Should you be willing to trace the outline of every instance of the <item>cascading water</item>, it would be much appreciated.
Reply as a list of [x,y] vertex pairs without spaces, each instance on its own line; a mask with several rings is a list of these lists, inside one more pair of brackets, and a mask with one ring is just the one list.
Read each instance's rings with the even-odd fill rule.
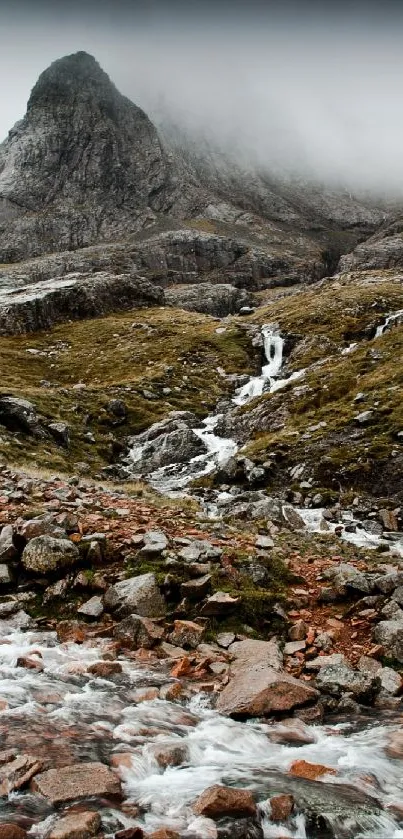
[[380,338],[392,323],[398,325],[403,322],[403,308],[387,316],[384,323],[377,327],[375,334],[375,338]]
[[[160,468],[147,477],[150,485],[166,494],[170,494],[182,491],[191,482],[196,479],[212,472],[219,466],[227,462],[238,451],[238,445],[234,440],[218,436],[214,432],[223,415],[208,415],[201,427],[192,429],[194,434],[205,443],[207,451],[190,459],[188,463],[182,464],[171,464]],[[300,378],[304,373],[304,369],[292,374],[289,378],[279,379],[278,375],[282,367],[284,342],[277,327],[272,325],[263,325],[262,330],[263,344],[266,363],[263,365],[260,376],[253,377],[236,393],[232,400],[233,404],[240,406],[247,403],[264,392],[273,392],[283,387],[293,380]],[[132,461],[135,465],[141,457],[141,447],[132,449]]]
[[[278,721],[244,723],[220,716],[210,705],[208,694],[197,694],[184,706],[158,698],[141,701],[135,691],[173,681],[162,663],[147,669],[120,654],[123,673],[118,679],[94,678],[86,668],[106,655],[108,640],[96,640],[82,644],[59,644],[54,633],[18,631],[3,621],[0,649],[0,683],[3,706],[0,716],[3,749],[13,747],[61,766],[73,762],[97,761],[118,766],[123,783],[124,812],[104,798],[97,803],[105,837],[113,837],[118,829],[140,826],[148,833],[163,826],[195,839],[217,839],[217,827],[210,818],[196,817],[191,806],[199,794],[215,783],[250,788],[258,803],[265,839],[288,837],[295,839],[318,839],[318,817],[336,839],[396,839],[402,835],[392,811],[384,808],[403,800],[403,782],[400,761],[389,758],[385,749],[389,739],[399,728],[399,721],[383,720],[305,727],[303,744],[287,742],[287,726]],[[47,837],[58,814],[45,799],[36,800],[28,790],[0,800],[0,824],[15,815],[31,825],[29,836],[36,839]],[[268,797],[283,792],[293,794],[296,803],[294,816],[286,823],[274,824],[269,818]],[[298,760],[324,764],[337,772],[318,783],[305,781],[288,774],[292,762]],[[183,751],[181,765],[164,767],[157,760],[156,751],[173,748]],[[41,655],[43,671],[25,670],[16,664],[20,656],[34,654]],[[129,815],[135,806],[141,807],[138,815]]]

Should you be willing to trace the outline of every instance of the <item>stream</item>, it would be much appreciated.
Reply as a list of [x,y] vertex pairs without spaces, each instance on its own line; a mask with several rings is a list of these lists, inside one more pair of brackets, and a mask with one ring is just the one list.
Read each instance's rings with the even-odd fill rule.
[[[342,839],[403,837],[403,830],[386,807],[403,801],[403,779],[400,761],[388,758],[384,750],[389,737],[401,722],[384,714],[382,720],[373,716],[363,720],[305,727],[305,745],[280,743],[287,728],[282,722],[237,722],[220,716],[211,708],[208,695],[196,694],[185,706],[157,698],[138,702],[138,689],[171,682],[162,662],[154,668],[143,668],[122,656],[123,674],[111,680],[93,677],[85,671],[88,665],[96,661],[109,649],[107,640],[81,644],[57,642],[54,633],[22,632],[3,622],[0,655],[1,698],[10,706],[0,713],[2,748],[15,747],[51,761],[52,765],[99,760],[107,764],[117,755],[126,755],[121,774],[125,799],[122,812],[111,800],[96,801],[106,836],[113,836],[117,829],[139,825],[149,832],[161,826],[170,827],[185,836],[213,839],[218,835],[214,821],[193,815],[191,804],[203,790],[215,783],[251,788],[259,804],[265,838],[323,839],[330,835]],[[51,805],[29,792],[14,793],[0,804],[0,823],[13,817],[30,829],[29,836],[45,839],[57,815]],[[286,826],[269,821],[268,796],[286,792],[293,794],[297,802],[296,813]],[[323,764],[338,771],[321,782],[306,781],[286,774],[292,762],[299,759]],[[177,746],[184,748],[184,760],[180,766],[161,769],[155,757],[155,749]],[[17,658],[39,650],[43,658],[44,670],[40,673],[16,667]],[[133,804],[141,808],[138,817],[129,816]]]
[[[125,796],[122,808],[104,798],[96,802],[105,837],[113,837],[118,830],[141,825],[148,833],[162,826],[172,828],[188,839],[253,839],[260,834],[231,824],[218,830],[212,819],[194,816],[191,805],[200,793],[217,782],[252,789],[258,804],[265,839],[396,839],[403,836],[403,777],[401,760],[389,757],[385,749],[391,736],[401,731],[402,715],[397,711],[370,711],[359,718],[339,719],[324,725],[304,726],[303,742],[290,742],[284,722],[251,720],[244,724],[221,716],[215,711],[211,697],[196,690],[190,699],[172,703],[155,692],[143,701],[140,691],[174,682],[164,661],[144,667],[126,655],[118,656],[124,672],[110,679],[94,678],[86,669],[108,653],[109,639],[87,641],[82,644],[60,643],[53,632],[23,631],[13,620],[0,620],[0,721],[1,749],[13,748],[47,760],[54,767],[80,762],[97,761],[116,766],[120,755],[125,756],[119,767]],[[205,442],[208,451],[187,464],[164,467],[153,474],[149,483],[166,493],[185,489],[196,476],[207,474],[237,452],[237,443],[214,434],[220,415],[211,415],[193,432]],[[271,392],[304,375],[304,370],[282,379],[283,341],[276,326],[268,325],[261,329],[266,361],[259,376],[253,377],[233,395],[233,405],[242,405],[265,392]],[[31,839],[46,839],[58,815],[45,799],[24,790],[0,800],[0,824],[12,819],[28,829]],[[289,769],[295,759],[323,764],[337,772],[317,782],[290,776]],[[269,796],[290,792],[296,800],[295,811],[286,824],[271,821]],[[366,547],[379,547],[380,538],[367,533],[349,516],[341,536]],[[298,510],[310,531],[337,530],[337,525],[324,522],[322,509]],[[183,747],[181,765],[162,768],[155,757],[157,748]],[[18,658],[33,654],[34,650],[42,656],[43,672],[17,667]],[[391,543],[403,554],[403,539],[391,536]]]

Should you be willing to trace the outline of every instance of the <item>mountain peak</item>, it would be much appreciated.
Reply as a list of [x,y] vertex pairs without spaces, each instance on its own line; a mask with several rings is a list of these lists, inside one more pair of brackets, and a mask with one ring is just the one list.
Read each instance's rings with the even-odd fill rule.
[[28,104],[28,112],[37,106],[47,105],[53,98],[57,104],[73,98],[78,94],[85,98],[89,93],[97,98],[108,99],[121,96],[107,75],[93,56],[82,50],[73,54],[65,56],[55,61],[41,73],[32,91]]

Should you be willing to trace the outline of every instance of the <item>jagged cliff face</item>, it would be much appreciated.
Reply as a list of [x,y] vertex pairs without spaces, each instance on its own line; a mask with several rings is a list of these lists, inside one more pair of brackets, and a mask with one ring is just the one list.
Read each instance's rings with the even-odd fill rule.
[[[192,245],[195,254],[199,247],[199,231],[236,240],[242,253],[251,254],[235,273],[234,284],[275,280],[284,275],[293,282],[319,278],[334,268],[340,253],[352,250],[358,240],[370,235],[385,218],[383,211],[349,195],[299,181],[282,182],[262,173],[242,171],[230,158],[217,166],[217,158],[206,149],[185,148],[178,137],[164,135],[164,142],[144,112],[119,93],[93,57],[81,51],[56,61],[42,73],[30,96],[25,117],[12,130],[0,149],[0,263],[18,262],[47,253],[76,250],[91,245],[118,241],[147,230],[155,237],[180,226],[189,231],[189,219],[195,221],[197,242]],[[185,249],[193,234],[185,233]],[[161,243],[165,253],[168,241]],[[219,254],[217,268],[223,264]]]
[[180,205],[172,164],[162,147],[156,130],[144,112],[120,94],[93,58],[81,52],[54,62],[40,77],[31,94],[25,117],[11,130],[7,139],[0,148],[0,261],[9,262],[51,251],[76,248],[138,230],[154,221],[157,214],[172,210],[175,204]]

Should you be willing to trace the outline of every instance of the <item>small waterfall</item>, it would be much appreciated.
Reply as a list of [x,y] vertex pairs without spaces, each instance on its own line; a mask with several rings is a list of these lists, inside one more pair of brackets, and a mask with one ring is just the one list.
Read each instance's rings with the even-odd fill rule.
[[261,374],[256,377],[252,377],[237,393],[233,400],[234,404],[239,405],[244,405],[252,399],[262,394],[268,382],[270,391],[274,379],[277,377],[282,365],[284,340],[273,326],[267,325],[262,326],[262,333],[265,357],[267,362],[262,368]]
[[375,334],[375,338],[381,337],[391,324],[400,325],[403,321],[403,308],[387,316],[384,323],[377,327]]

